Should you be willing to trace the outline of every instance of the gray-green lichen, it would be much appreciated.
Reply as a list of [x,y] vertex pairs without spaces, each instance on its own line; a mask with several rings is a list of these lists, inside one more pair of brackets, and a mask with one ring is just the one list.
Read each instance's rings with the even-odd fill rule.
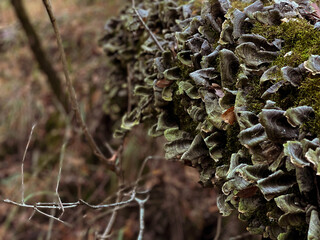
[[[217,202],[221,213],[226,217],[234,210],[238,210],[240,219],[248,222],[248,231],[272,239],[319,239],[320,142],[318,138],[320,131],[320,31],[313,26],[320,18],[313,11],[309,1],[237,1],[219,0],[179,2],[168,0],[157,1],[145,0],[137,4],[137,9],[165,51],[159,49],[130,7],[123,11],[120,18],[108,20],[105,28],[107,32],[102,43],[113,71],[106,85],[108,99],[105,105],[107,112],[116,118],[123,113],[122,126],[114,133],[118,136],[123,136],[137,124],[145,123],[151,136],[165,136],[167,142],[165,146],[166,158],[183,162],[200,170],[200,182],[205,186],[215,185],[220,190]],[[132,111],[127,114],[128,84],[133,86]]]

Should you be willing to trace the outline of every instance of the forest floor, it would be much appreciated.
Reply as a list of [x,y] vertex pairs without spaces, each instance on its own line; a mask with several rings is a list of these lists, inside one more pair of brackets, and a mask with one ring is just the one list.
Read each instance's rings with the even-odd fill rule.
[[[59,161],[65,136],[68,140],[59,188],[59,194],[64,202],[76,201],[81,198],[93,204],[114,201],[118,188],[116,176],[105,169],[103,165],[94,158],[78,127],[68,129],[66,125],[66,117],[53,95],[47,83],[46,77],[41,73],[29,47],[27,39],[15,16],[9,0],[1,0],[0,5],[0,201],[0,239],[20,240],[37,239],[96,239],[96,234],[103,232],[111,216],[107,210],[99,211],[84,208],[66,211],[62,219],[72,225],[71,229],[40,214],[35,214],[30,220],[33,210],[2,203],[4,199],[21,201],[21,163],[32,126],[36,124],[24,163],[25,198],[29,204],[41,201],[56,201],[55,190],[59,168]],[[106,19],[111,16],[116,16],[124,1],[114,0],[56,0],[52,2],[60,28],[69,66],[81,109],[90,130],[97,138],[105,134],[99,130],[102,125],[108,128],[102,108],[104,101],[104,82],[108,75],[105,55],[98,42],[103,35],[103,29]],[[203,189],[197,182],[199,177],[196,170],[178,163],[152,160],[148,165],[148,171],[145,176],[144,186],[152,189],[146,207],[144,239],[213,239],[217,230],[218,209],[216,205],[216,194],[213,189]],[[143,128],[138,126],[127,139],[124,147],[123,158],[125,177],[125,184],[130,185],[135,179],[143,159],[150,155],[162,155],[163,139],[148,139]],[[26,6],[31,20],[41,38],[45,51],[63,80],[62,68],[53,31],[41,1],[37,0],[28,0]],[[135,204],[119,212],[111,239],[136,239],[139,229],[139,209]],[[235,215],[223,220],[221,240],[244,233],[243,227],[236,219]],[[236,239],[254,239],[247,235]],[[112,140],[111,145],[116,146],[119,142]],[[71,123],[76,126],[76,120]]]

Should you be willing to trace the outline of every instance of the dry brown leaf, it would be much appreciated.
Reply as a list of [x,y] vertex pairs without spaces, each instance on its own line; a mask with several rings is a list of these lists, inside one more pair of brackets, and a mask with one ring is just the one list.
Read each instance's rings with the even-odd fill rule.
[[236,121],[236,117],[234,111],[234,106],[231,107],[224,112],[221,116],[224,121],[225,122],[231,125]]

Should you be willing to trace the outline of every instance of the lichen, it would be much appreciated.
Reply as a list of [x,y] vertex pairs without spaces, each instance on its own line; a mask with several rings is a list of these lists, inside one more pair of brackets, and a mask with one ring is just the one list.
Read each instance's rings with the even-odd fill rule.
[[[282,66],[296,67],[308,59],[311,54],[320,54],[320,31],[315,30],[307,20],[294,18],[290,15],[280,23],[280,18],[288,14],[276,4],[253,13],[254,7],[244,12],[238,13],[253,1],[231,1],[231,8],[224,2],[215,0],[182,2],[189,5],[183,8],[171,0],[161,1],[161,10],[150,0],[143,0],[140,5],[150,8],[151,17],[145,20],[166,51],[162,53],[150,38],[141,43],[138,57],[135,50],[127,56],[117,56],[132,64],[136,80],[133,85],[139,85],[144,90],[132,97],[135,101],[129,121],[136,123],[144,123],[148,120],[155,136],[165,135],[168,142],[165,146],[166,158],[177,160],[197,168],[200,174],[200,182],[205,186],[215,185],[219,190],[219,209],[226,217],[234,209],[240,212],[240,218],[247,221],[251,232],[260,234],[271,239],[287,239],[293,232],[302,239],[307,235],[305,226],[309,226],[308,217],[300,227],[294,222],[283,220],[281,227],[278,221],[280,217],[288,218],[284,209],[292,208],[291,197],[300,199],[301,195],[314,194],[303,180],[315,182],[311,175],[305,174],[301,165],[310,166],[310,171],[314,171],[313,161],[304,157],[308,150],[320,147],[318,141],[313,139],[320,131],[320,97],[319,76],[312,76],[306,72]],[[137,38],[138,34],[134,29],[134,33],[125,32],[120,41],[118,35],[111,38],[126,51],[128,38]],[[263,73],[276,65],[280,66],[276,76],[265,76],[261,80]],[[291,142],[297,142],[299,146],[303,144],[305,149],[291,149],[285,152],[284,148]],[[283,200],[284,208],[275,203],[277,197]],[[291,81],[291,72],[299,76],[297,81]],[[250,207],[239,206],[239,201],[245,200]],[[281,45],[271,43],[276,39],[282,39]],[[259,34],[268,39],[269,44],[262,38],[251,33]],[[304,4],[294,11],[305,11]],[[236,114],[225,119],[225,114],[231,112]],[[190,11],[201,6],[202,10],[194,12]],[[315,112],[315,118],[311,117],[312,107]],[[222,58],[227,51],[231,57]],[[170,130],[177,134],[170,138]],[[126,83],[127,79],[115,80]],[[314,204],[307,199],[305,204]],[[272,1],[261,1],[266,5]],[[123,127],[122,132],[131,130]],[[315,227],[314,234],[320,229]],[[125,21],[118,24],[130,24]],[[294,118],[300,121],[290,121]],[[264,26],[261,22],[269,23]]]

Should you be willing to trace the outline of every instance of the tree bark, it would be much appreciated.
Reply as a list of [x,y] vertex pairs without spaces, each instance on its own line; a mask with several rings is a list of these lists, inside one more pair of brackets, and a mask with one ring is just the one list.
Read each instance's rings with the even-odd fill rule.
[[22,2],[22,0],[11,0],[11,3],[14,9],[16,15],[19,20],[26,35],[27,36],[30,48],[39,65],[40,70],[46,75],[48,83],[50,86],[54,94],[59,101],[63,106],[68,113],[68,104],[67,97],[61,86],[61,79],[58,75],[49,59],[48,58],[44,50],[39,37],[37,33],[32,25]]

